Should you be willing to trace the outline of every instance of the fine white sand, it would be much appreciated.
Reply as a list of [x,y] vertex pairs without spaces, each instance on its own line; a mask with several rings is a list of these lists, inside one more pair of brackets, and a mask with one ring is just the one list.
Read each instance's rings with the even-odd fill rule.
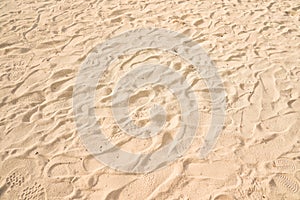
[[[107,199],[128,199],[213,200],[242,200],[279,199],[296,200],[300,198],[300,19],[300,4],[297,0],[289,1],[258,1],[254,0],[216,1],[127,1],[83,1],[2,0],[0,4],[0,171],[0,199]],[[129,152],[138,153],[147,153],[155,151],[172,141],[180,127],[180,103],[166,87],[150,85],[139,89],[129,100],[131,117],[138,127],[149,123],[149,111],[154,103],[159,104],[166,110],[166,124],[158,135],[147,139],[135,138],[122,132],[115,120],[110,106],[112,93],[119,79],[134,68],[147,64],[159,64],[167,66],[179,73],[191,86],[197,98],[200,118],[195,138],[185,155],[162,168],[149,173],[134,174],[114,170],[95,159],[86,149],[76,128],[72,97],[75,83],[82,62],[96,45],[127,31],[138,28],[163,28],[181,33],[199,43],[213,61],[223,82],[226,93],[226,114],[225,125],[215,146],[205,159],[199,159],[199,150],[202,146],[211,121],[211,98],[204,79],[197,74],[194,67],[180,57],[161,50],[143,50],[119,57],[108,69],[100,79],[95,96],[95,111],[103,134],[115,145]],[[136,41],[125,41],[130,46],[134,46]]]

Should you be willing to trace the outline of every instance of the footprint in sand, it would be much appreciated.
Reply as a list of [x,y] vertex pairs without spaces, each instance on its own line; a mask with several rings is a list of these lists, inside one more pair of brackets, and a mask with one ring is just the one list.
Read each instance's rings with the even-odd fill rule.
[[0,181],[2,185],[0,189],[1,193],[0,194],[0,199],[19,199],[23,200],[28,199],[38,199],[38,200],[46,198],[46,193],[43,187],[37,180],[37,171],[38,173],[37,166],[30,160],[14,158],[4,161],[1,167],[1,177]]
[[31,184],[26,184],[26,186],[22,188],[18,195],[18,199],[23,200],[41,200],[46,199],[46,191],[42,184],[36,181],[37,182],[35,182]]
[[277,174],[273,177],[272,181],[273,180],[277,188],[280,190],[292,193],[298,193],[299,191],[299,182],[292,176],[288,174]]
[[296,171],[298,169],[300,169],[299,167],[299,163],[297,163],[297,161],[287,158],[282,158],[278,159],[273,162],[273,166],[278,170],[281,172],[292,172],[292,173]]
[[43,170],[43,176],[45,181],[44,185],[47,191],[47,197],[51,199],[53,198],[56,199],[68,199],[72,197],[74,190],[75,192],[74,187],[71,182],[72,182],[73,177],[77,175],[82,174],[83,171],[81,165],[81,160],[78,158],[70,156],[59,155],[51,159],[45,166]]
[[285,158],[280,158],[272,162],[272,166],[268,166],[275,170],[275,175],[274,175],[269,183],[269,185],[272,195],[277,196],[281,196],[282,198],[295,199],[299,198],[300,196],[300,178],[299,180],[300,165],[299,161],[295,159]]
[[18,187],[21,187],[24,183],[25,182],[26,170],[23,169],[25,168],[18,168],[14,170],[6,177],[6,186],[11,189],[13,190],[14,189]]
[[10,82],[19,82],[23,80],[26,75],[27,69],[33,57],[31,54],[26,54],[28,55],[18,56],[7,56],[7,57],[2,59],[0,65],[0,66],[6,71],[2,73],[5,74]]
[[9,80],[12,81],[16,81],[20,79],[22,77],[23,77],[26,71],[26,62],[22,60],[14,62],[11,64],[11,68],[9,72]]

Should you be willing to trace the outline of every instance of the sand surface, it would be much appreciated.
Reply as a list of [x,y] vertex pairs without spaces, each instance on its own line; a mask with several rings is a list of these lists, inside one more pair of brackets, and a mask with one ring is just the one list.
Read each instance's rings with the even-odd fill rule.
[[[300,1],[247,1],[243,0],[227,1],[175,1],[169,2],[153,0],[137,1],[77,1],[3,0],[0,4],[0,165],[0,199],[108,199],[136,199],[221,200],[300,199],[300,16]],[[190,64],[178,56],[159,50],[143,50],[122,56],[110,66],[98,84],[95,97],[95,111],[103,134],[115,145],[129,152],[153,152],[174,139],[176,132],[180,127],[180,106],[173,94],[163,87],[151,85],[141,88],[129,100],[131,117],[138,127],[149,123],[149,110],[154,103],[161,104],[166,112],[166,124],[156,137],[145,139],[135,138],[123,133],[116,123],[110,105],[112,92],[118,80],[134,68],[147,64],[159,64],[166,65],[183,76],[196,94],[200,118],[195,138],[185,155],[162,168],[149,173],[128,173],[117,171],[96,160],[86,148],[81,140],[76,126],[73,108],[73,94],[75,81],[83,61],[96,45],[127,31],[138,28],[163,28],[182,33],[200,44],[213,61],[223,82],[226,93],[226,115],[224,127],[213,149],[205,159],[199,159],[199,150],[203,144],[211,119],[211,102],[209,92],[204,81]],[[135,45],[135,41],[125,41],[129,47]]]

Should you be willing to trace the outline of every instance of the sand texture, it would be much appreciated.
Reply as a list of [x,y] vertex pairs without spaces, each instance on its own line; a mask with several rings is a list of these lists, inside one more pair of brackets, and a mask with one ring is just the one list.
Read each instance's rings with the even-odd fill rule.
[[[140,200],[145,199],[194,200],[300,200],[300,2],[296,0],[286,1],[235,0],[231,1],[164,1],[152,0],[139,1],[56,0],[1,0],[0,6],[0,200],[79,199],[104,200]],[[83,62],[97,45],[125,32],[139,28],[163,28],[181,33],[194,40],[207,52],[223,82],[226,95],[226,113],[224,126],[213,148],[205,158],[200,158],[199,153],[211,123],[212,103],[210,94],[204,79],[200,76],[192,65],[178,55],[158,49],[144,49],[119,56],[107,69],[99,81],[96,89],[94,110],[103,135],[115,146],[132,153],[147,153],[157,151],[165,145],[171,144],[180,128],[181,112],[180,102],[169,89],[161,85],[149,84],[134,91],[128,102],[128,113],[136,126],[142,127],[150,123],[149,111],[159,113],[162,107],[166,113],[165,122],[161,130],[151,138],[139,138],[125,133],[117,124],[111,107],[113,92],[119,80],[134,69],[155,64],[166,66],[180,75],[190,86],[195,95],[199,118],[195,135],[190,146],[185,154],[161,168],[148,173],[133,173],[119,171],[98,161],[88,150],[79,136],[73,106],[73,99],[75,84]],[[134,40],[123,41],[130,49],[139,43]],[[156,78],[163,81],[167,71]],[[117,53],[119,47],[117,42],[113,47]],[[161,105],[155,110],[150,110],[155,105]],[[131,74],[129,80],[136,78]]]

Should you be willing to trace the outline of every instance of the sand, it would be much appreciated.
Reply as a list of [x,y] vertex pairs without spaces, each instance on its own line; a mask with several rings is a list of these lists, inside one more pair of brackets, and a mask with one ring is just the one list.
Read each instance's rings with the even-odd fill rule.
[[[207,1],[82,1],[13,1],[5,0],[0,2],[0,156],[0,199],[138,199],[204,199],[221,200],[300,199],[300,16],[300,3],[296,1]],[[185,154],[159,169],[146,173],[122,172],[100,162],[89,152],[80,137],[73,108],[73,97],[76,80],[83,62],[97,45],[128,31],[139,28],[163,28],[181,33],[194,40],[206,51],[213,62],[223,83],[226,94],[226,114],[224,126],[214,147],[205,158],[200,158],[199,153],[211,122],[212,101],[205,81],[189,63],[177,55],[157,49],[147,49],[121,56],[112,64],[100,79],[95,94],[95,113],[102,132],[111,143],[127,152],[136,153],[154,152],[173,141],[180,126],[180,103],[167,88],[156,85],[149,85],[139,89],[129,100],[129,112],[136,126],[143,126],[149,123],[149,111],[154,104],[159,104],[166,110],[166,123],[157,135],[147,139],[135,138],[123,132],[115,121],[111,105],[113,91],[119,79],[135,68],[148,64],[165,65],[182,75],[195,94],[200,118],[192,143]],[[125,41],[129,47],[136,45],[136,41]]]

